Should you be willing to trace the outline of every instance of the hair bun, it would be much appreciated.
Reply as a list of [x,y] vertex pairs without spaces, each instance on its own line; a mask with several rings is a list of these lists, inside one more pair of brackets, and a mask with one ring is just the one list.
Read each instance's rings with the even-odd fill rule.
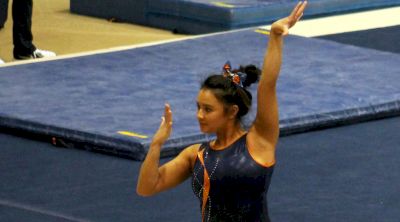
[[243,87],[248,87],[252,84],[258,81],[261,74],[261,70],[259,68],[252,64],[244,66],[240,66],[240,72],[246,73],[247,76],[244,82],[242,82]]

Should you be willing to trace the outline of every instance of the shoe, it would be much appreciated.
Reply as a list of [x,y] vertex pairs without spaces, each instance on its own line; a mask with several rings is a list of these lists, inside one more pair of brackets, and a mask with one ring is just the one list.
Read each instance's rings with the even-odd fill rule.
[[0,61],[0,65],[4,64],[5,63],[1,58]]
[[19,56],[21,55],[14,56],[15,59],[20,60],[33,59],[42,58],[53,57],[57,55],[54,52],[50,51],[43,50],[39,49],[36,49],[32,54],[24,56]]

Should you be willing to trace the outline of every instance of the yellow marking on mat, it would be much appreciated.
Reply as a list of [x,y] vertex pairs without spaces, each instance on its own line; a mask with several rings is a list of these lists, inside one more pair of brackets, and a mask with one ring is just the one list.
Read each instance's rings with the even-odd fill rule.
[[148,136],[139,134],[133,132],[125,131],[118,131],[119,134],[128,136],[135,137],[139,138],[144,139],[148,138]]
[[270,33],[270,31],[263,29],[259,29],[255,30],[255,32],[267,35],[271,34]]
[[212,2],[214,5],[227,8],[235,8],[235,6],[227,3],[221,2]]

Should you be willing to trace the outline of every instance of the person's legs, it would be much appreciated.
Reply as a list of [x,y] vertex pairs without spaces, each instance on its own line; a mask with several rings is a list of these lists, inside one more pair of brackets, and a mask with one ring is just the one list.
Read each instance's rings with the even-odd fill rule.
[[[0,29],[2,29],[3,28],[5,23],[7,19],[8,13],[8,0],[0,0]],[[0,65],[3,64],[4,64],[4,62],[0,57]]]
[[39,58],[57,56],[54,52],[43,50],[38,49],[34,46],[33,42],[33,36],[31,31],[32,23],[32,12],[33,0],[13,0],[12,12],[13,20],[13,37],[14,49],[13,53],[15,59],[32,59]]
[[8,0],[0,0],[0,29],[3,28],[5,21],[6,23],[8,12]]
[[36,49],[32,42],[33,38],[31,30],[32,22],[32,7],[33,3],[32,0],[13,0],[12,9],[13,24],[13,28],[14,58],[18,59],[20,57],[25,57],[31,55]]

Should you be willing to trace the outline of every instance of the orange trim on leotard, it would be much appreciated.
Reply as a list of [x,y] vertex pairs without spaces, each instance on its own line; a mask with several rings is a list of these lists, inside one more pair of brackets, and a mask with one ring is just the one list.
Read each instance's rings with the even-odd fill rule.
[[248,146],[246,142],[246,148],[252,159],[258,164],[263,167],[268,168],[273,166],[276,162],[275,158],[271,163],[265,164],[267,163],[263,163],[259,161],[257,161],[254,157],[254,156]]
[[203,183],[203,187],[202,204],[202,222],[206,221],[205,220],[205,210],[209,193],[210,189],[210,179],[206,168],[204,162],[204,157],[203,159],[204,154],[204,150],[203,150],[199,152],[198,153],[197,155],[204,169]]

